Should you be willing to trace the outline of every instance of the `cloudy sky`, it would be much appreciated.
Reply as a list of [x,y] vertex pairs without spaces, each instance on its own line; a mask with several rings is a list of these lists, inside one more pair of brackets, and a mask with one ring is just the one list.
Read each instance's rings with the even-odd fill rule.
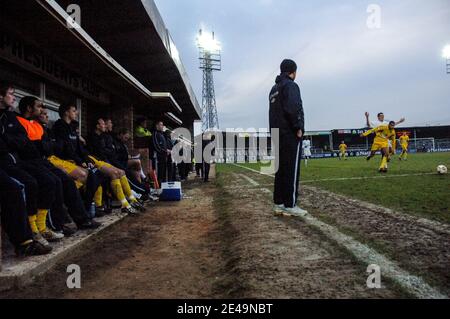
[[[356,128],[364,126],[364,111],[375,114],[383,110],[389,119],[407,118],[407,125],[429,125],[450,124],[450,75],[446,75],[442,49],[450,40],[450,0],[401,0],[377,1],[345,0],[341,1],[315,0],[155,0],[177,46],[199,100],[201,101],[201,72],[198,68],[198,53],[195,43],[196,34],[201,26],[215,32],[223,47],[223,71],[215,74],[217,102],[221,128],[263,128],[268,126],[268,94],[278,72],[280,62],[284,58],[291,58],[297,61],[300,69],[298,81],[302,92],[308,130],[323,130],[339,128]],[[370,4],[377,4],[380,9],[380,28],[373,28],[377,18],[367,10]]]

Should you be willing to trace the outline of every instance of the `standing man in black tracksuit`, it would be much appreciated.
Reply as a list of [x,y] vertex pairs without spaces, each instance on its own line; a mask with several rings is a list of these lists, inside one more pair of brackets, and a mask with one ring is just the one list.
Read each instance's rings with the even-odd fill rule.
[[176,180],[176,165],[173,161],[173,159],[171,153],[174,147],[174,144],[172,140],[171,131],[167,130],[164,134],[164,135],[166,139],[166,145],[167,149],[171,152],[168,154],[167,161],[167,176],[168,182],[172,182]]
[[297,74],[297,66],[295,62],[291,60],[284,60],[280,65],[281,73],[276,79],[276,83],[270,93],[270,126],[271,130],[279,129],[279,141],[274,141],[279,146],[279,155],[278,159],[279,165],[275,180],[274,199],[274,213],[278,216],[284,214],[294,216],[303,216],[308,215],[306,211],[301,209],[297,206],[302,145],[302,141],[305,130],[303,105],[299,86],[294,82]]
[[153,134],[152,139],[152,148],[154,152],[155,166],[157,171],[158,181],[160,185],[163,183],[167,182],[167,162],[170,151],[168,150],[166,138],[164,134],[164,124],[161,120],[156,123],[156,129]]

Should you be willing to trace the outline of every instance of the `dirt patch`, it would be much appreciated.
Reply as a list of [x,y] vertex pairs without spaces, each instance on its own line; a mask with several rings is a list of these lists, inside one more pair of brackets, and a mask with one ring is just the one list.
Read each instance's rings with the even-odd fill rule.
[[392,214],[390,210],[370,205],[312,187],[304,186],[302,192],[304,204],[322,215],[345,232],[353,235],[399,262],[399,266],[427,279],[430,283],[440,288],[445,294],[450,295],[450,238],[448,232],[444,230],[440,231],[437,227],[433,227],[415,218],[402,214]]
[[[450,241],[448,225],[435,222],[400,213],[329,192],[315,187],[302,185],[301,190],[301,202],[312,214],[328,224],[335,226],[342,232],[351,236],[377,250],[397,262],[399,266],[413,274],[426,279],[428,283],[438,288],[445,294],[450,295]],[[273,184],[273,178],[243,170],[243,172],[262,185]]]
[[[159,203],[142,216],[135,218],[128,218],[109,230],[90,246],[57,267],[30,287],[5,294],[1,298],[172,298],[208,298],[223,297],[221,293],[215,289],[216,281],[220,280],[222,265],[220,237],[215,226],[216,220],[212,205],[215,189],[201,183],[188,184],[186,191],[188,199],[180,203]],[[82,273],[82,290],[69,290],[66,286],[67,273],[65,268],[70,264],[80,265]]]
[[405,296],[395,288],[387,284],[380,290],[371,290],[367,288],[366,283],[367,278],[366,267],[357,263],[350,255],[323,237],[320,233],[298,220],[287,218],[277,218],[272,215],[270,201],[265,193],[256,191],[250,187],[242,187],[247,181],[234,175],[225,173],[219,176],[219,181],[227,186],[222,188],[220,202],[216,204],[230,228],[234,230],[234,236],[230,237],[232,250],[228,252],[228,259],[233,267],[227,268],[228,272],[234,275],[240,284],[239,289],[234,291],[234,297],[259,298],[393,298]]

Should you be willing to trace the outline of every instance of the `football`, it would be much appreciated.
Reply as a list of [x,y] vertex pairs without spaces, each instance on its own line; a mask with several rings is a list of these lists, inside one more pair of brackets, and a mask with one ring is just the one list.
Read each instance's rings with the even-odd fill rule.
[[448,171],[447,167],[443,165],[439,165],[437,168],[437,170],[438,174],[443,175],[448,173]]

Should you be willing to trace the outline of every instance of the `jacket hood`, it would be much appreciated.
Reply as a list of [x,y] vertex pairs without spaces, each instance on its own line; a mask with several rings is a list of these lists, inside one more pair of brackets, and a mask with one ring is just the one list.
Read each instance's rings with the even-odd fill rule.
[[288,81],[292,81],[292,80],[287,73],[283,73],[279,75],[278,75],[275,80],[276,85],[277,84],[281,84],[280,83]]

